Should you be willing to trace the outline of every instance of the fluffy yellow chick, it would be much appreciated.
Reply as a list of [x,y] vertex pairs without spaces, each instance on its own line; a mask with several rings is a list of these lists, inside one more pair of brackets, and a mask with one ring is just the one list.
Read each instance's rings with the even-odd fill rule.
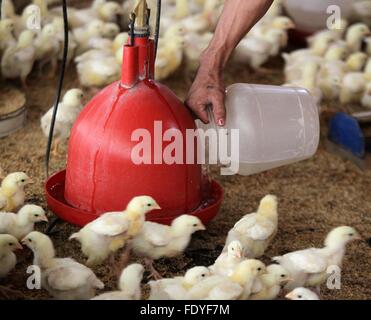
[[103,289],[104,285],[96,276],[92,270],[70,258],[56,258],[53,243],[49,237],[37,231],[33,231],[26,236],[21,242],[33,251],[34,257],[33,264],[39,266],[41,270],[42,286],[53,298],[61,300],[82,300],[94,298],[97,289]]
[[253,285],[256,278],[266,272],[266,269],[263,263],[258,260],[250,259],[242,262],[238,265],[233,274],[229,277],[214,275],[208,277],[192,287],[187,294],[187,299],[198,300],[204,299],[209,300],[246,300],[250,296]]
[[317,32],[313,35],[307,38],[308,45],[312,45],[314,41],[315,41],[319,38],[324,37],[322,36],[328,37],[333,40],[332,41],[332,42],[336,42],[340,41],[343,37],[343,36],[346,31],[349,24],[347,20],[343,19],[339,19],[341,20],[337,22],[339,23],[335,23],[332,28],[323,30]]
[[26,30],[21,33],[17,43],[15,46],[11,46],[6,49],[2,57],[1,64],[1,71],[4,78],[20,78],[23,86],[27,87],[26,79],[29,74],[32,70],[35,58],[35,50],[33,42],[35,35],[34,33],[28,30]]
[[285,297],[290,300],[320,300],[317,294],[306,288],[300,287],[295,289],[286,295]]
[[144,269],[141,264],[131,264],[125,268],[122,272],[120,277],[118,286],[119,290],[117,291],[113,291],[104,293],[93,298],[92,300],[141,300],[141,282],[143,277]]
[[356,52],[352,54],[351,54],[346,61],[346,64],[349,72],[357,72],[363,70],[363,69],[368,58],[367,54],[366,54],[363,52]]
[[25,186],[34,182],[23,172],[15,172],[6,176],[3,180],[1,184],[0,191],[0,195],[1,195],[7,198],[7,205],[4,210],[11,212],[17,209],[23,205],[25,200],[25,192],[24,190]]
[[91,38],[100,37],[102,37],[104,33],[104,22],[103,22],[99,20],[93,20],[86,26],[73,29],[73,35],[75,39],[78,44],[77,52],[77,56],[83,53],[89,49],[88,43]]
[[368,26],[366,24],[362,23],[358,23],[351,25],[348,29],[346,33],[345,39],[350,50],[353,52],[361,51],[363,39],[370,34],[370,30]]
[[[55,123],[53,136],[55,137],[53,153],[56,155],[58,154],[58,147],[61,141],[68,139],[72,127],[76,119],[83,107],[82,102],[83,94],[82,90],[74,88],[67,91],[63,97],[63,100],[59,103],[58,110]],[[53,106],[41,117],[41,127],[43,132],[46,137],[48,137],[52,118],[53,110]]]
[[228,244],[235,240],[239,240],[243,246],[244,250],[244,257],[253,258],[262,256],[264,252],[276,234],[278,221],[277,202],[277,197],[273,195],[266,195],[260,202],[257,212],[246,215],[236,223],[234,227],[229,231],[224,250],[226,252]]
[[275,264],[271,264],[266,269],[267,273],[262,275],[257,278],[256,282],[258,282],[258,290],[252,294],[249,298],[249,300],[272,300],[276,299],[279,294],[281,290],[281,286],[286,283],[290,281],[290,274],[282,266]]
[[10,234],[20,240],[29,233],[33,231],[35,223],[42,222],[48,222],[44,209],[42,207],[35,205],[28,205],[30,204],[24,206],[19,210],[17,214],[9,212],[2,212],[0,215],[0,234]]
[[201,281],[211,275],[210,270],[206,267],[201,266],[197,266],[190,269],[186,272],[184,276],[180,276],[173,278],[162,279],[154,281],[151,281],[148,283],[150,287],[150,293],[149,300],[182,300],[186,299],[187,292],[194,286]]
[[129,36],[127,32],[121,32],[123,33],[119,33],[115,38],[113,42],[112,48],[113,52],[117,52],[117,50],[122,50],[123,45],[127,44],[129,39]]
[[10,19],[3,19],[5,20],[0,20],[0,54],[4,51],[9,47],[14,46],[16,45],[16,41],[13,35],[14,27],[14,22]]
[[197,217],[189,215],[183,215],[173,220],[171,226],[164,225],[148,221],[144,222],[143,227],[137,235],[136,235],[132,241],[132,247],[135,254],[146,257],[153,276],[156,278],[162,278],[154,268],[152,262],[155,260],[165,257],[173,257],[181,254],[189,244],[193,233],[201,230],[205,230],[205,227]]
[[243,259],[243,247],[239,240],[233,240],[228,246],[226,252],[222,252],[216,260],[214,264],[208,267],[213,274],[217,274],[226,276],[230,276],[234,271],[239,264]]
[[287,30],[295,28],[295,25],[291,19],[285,16],[280,16],[270,19],[264,19],[259,22],[253,27],[249,33],[253,35],[260,36],[262,36],[268,32],[269,30],[274,29]]
[[341,267],[343,258],[344,257],[346,245],[351,241],[356,240],[361,238],[357,231],[353,228],[348,226],[342,226],[334,229],[328,234],[325,240],[325,246],[322,248],[311,248],[297,251],[273,258],[276,261],[288,271],[292,279],[286,286],[285,289],[292,290],[297,287],[306,286],[315,287],[319,288],[320,285],[325,282],[328,276],[327,271],[327,267],[335,265]]
[[60,48],[60,43],[57,37],[57,31],[54,25],[51,23],[44,26],[40,35],[36,38],[34,43],[36,51],[35,59],[39,61],[40,71],[41,72],[44,65],[51,62],[51,74],[54,75],[57,67],[58,55]]
[[123,247],[128,240],[136,236],[141,230],[143,226],[145,218],[145,214],[149,212],[160,208],[154,199],[148,196],[138,196],[131,200],[124,211],[120,212],[109,212],[104,214],[84,227],[78,232],[71,235],[70,239],[76,239],[82,244],[82,252],[88,257],[87,264],[90,266],[102,263],[107,257]]
[[155,64],[155,76],[157,80],[165,79],[175,72],[181,65],[183,58],[184,39],[179,36],[169,40],[169,41],[163,43],[158,49],[157,56]]
[[5,277],[8,275],[11,270],[13,270],[17,262],[17,259],[15,254],[14,253],[15,250],[22,249],[22,247],[18,241],[14,236],[7,234],[0,234],[0,279]]
[[110,39],[114,39],[120,32],[120,28],[119,27],[116,23],[110,22],[106,23],[105,22],[103,29],[103,36]]
[[362,98],[363,93],[366,86],[366,81],[365,74],[361,72],[350,72],[345,75],[342,81],[340,95],[340,101],[342,104],[355,103],[359,103]]
[[6,19],[7,18],[11,18],[15,16],[15,8],[13,3],[12,0],[3,0],[2,3],[2,18]]

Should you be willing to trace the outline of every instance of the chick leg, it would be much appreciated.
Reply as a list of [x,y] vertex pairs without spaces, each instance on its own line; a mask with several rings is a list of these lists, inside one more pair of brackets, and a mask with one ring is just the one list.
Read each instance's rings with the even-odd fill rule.
[[158,280],[162,279],[162,277],[158,271],[157,271],[153,265],[153,260],[148,258],[145,258],[145,264],[150,271],[151,272],[150,277],[151,278]]

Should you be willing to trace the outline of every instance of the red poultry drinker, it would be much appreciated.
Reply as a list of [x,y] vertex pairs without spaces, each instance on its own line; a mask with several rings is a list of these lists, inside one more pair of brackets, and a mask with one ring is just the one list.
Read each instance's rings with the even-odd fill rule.
[[[222,189],[215,181],[210,184],[209,199],[203,199],[201,166],[196,161],[168,164],[164,163],[162,153],[171,142],[162,140],[162,133],[169,129],[176,129],[183,134],[183,158],[186,159],[186,129],[197,129],[190,113],[176,96],[166,86],[154,81],[155,41],[150,39],[148,26],[149,12],[145,1],[140,1],[136,9],[136,14],[132,14],[130,43],[124,46],[123,54],[122,79],[106,87],[89,102],[81,112],[71,131],[68,152],[67,168],[49,178],[46,184],[46,194],[48,204],[55,214],[65,221],[82,226],[107,211],[122,211],[133,197],[140,195],[150,195],[158,202],[162,209],[148,214],[147,219],[158,222],[168,224],[176,217],[185,213],[197,215],[203,222],[207,222],[217,214],[222,200]],[[139,164],[134,163],[132,157],[133,150],[141,141],[133,140],[133,132],[148,132],[150,139],[147,145],[150,151],[146,155],[147,162]]]

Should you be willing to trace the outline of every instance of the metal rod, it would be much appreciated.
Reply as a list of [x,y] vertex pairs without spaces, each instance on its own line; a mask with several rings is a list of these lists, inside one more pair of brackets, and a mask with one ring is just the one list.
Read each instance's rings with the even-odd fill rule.
[[53,111],[51,122],[46,151],[45,158],[45,165],[46,177],[50,176],[49,175],[49,168],[50,154],[53,137],[55,122],[62,91],[63,84],[65,73],[67,59],[68,51],[69,34],[68,19],[67,7],[66,0],[62,0],[63,17],[64,23],[64,47],[62,63],[59,78],[56,95]]

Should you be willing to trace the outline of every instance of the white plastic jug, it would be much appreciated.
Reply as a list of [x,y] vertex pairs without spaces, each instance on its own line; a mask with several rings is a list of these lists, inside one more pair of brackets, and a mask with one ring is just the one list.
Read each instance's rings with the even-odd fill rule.
[[[229,169],[225,170],[223,174],[234,174],[249,175],[309,158],[316,152],[319,142],[320,130],[318,108],[312,95],[306,90],[302,88],[244,84],[240,83],[232,85],[227,88],[226,99],[227,118],[225,128],[216,126],[211,112],[209,112],[210,123],[205,125],[199,121],[197,126],[204,131],[210,129],[218,132],[217,142],[205,144],[206,154],[217,154],[219,163],[226,165]],[[226,164],[225,159],[221,159],[220,150],[227,150],[229,154],[236,153],[229,158],[229,162],[239,162]],[[234,149],[231,145],[238,134],[238,147]],[[229,139],[223,138],[223,134],[230,135]],[[237,173],[234,168],[238,168]]]
[[[333,12],[334,5],[335,6],[340,9],[341,18],[346,19],[351,15],[353,6],[353,0],[312,0],[308,1],[292,0],[285,0],[284,5],[287,12],[293,19],[298,29],[302,31],[311,32],[321,30],[326,28],[326,24],[327,20]],[[331,9],[328,12],[328,8]]]

